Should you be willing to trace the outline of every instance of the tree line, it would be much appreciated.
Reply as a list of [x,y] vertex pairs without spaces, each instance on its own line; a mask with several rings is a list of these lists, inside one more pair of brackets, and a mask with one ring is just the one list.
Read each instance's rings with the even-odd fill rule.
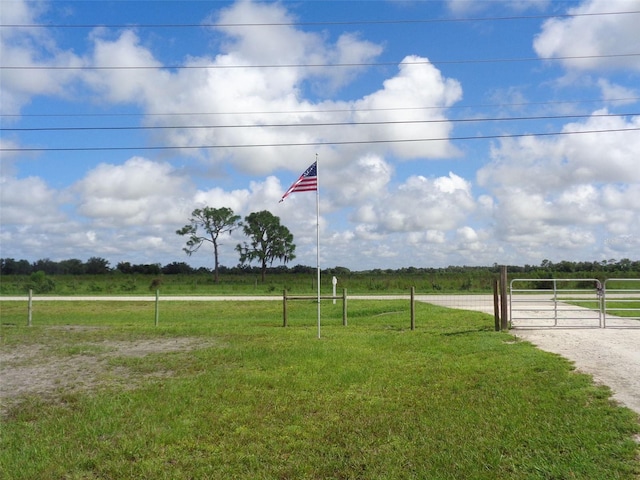
[[[159,263],[147,264],[133,264],[129,262],[120,262],[113,268],[108,260],[100,257],[91,257],[85,262],[78,259],[55,261],[46,258],[32,262],[10,258],[0,258],[0,275],[28,275],[40,271],[48,275],[97,275],[106,274],[175,275],[214,274],[213,269],[204,267],[195,268],[184,262],[175,261],[164,265]],[[551,276],[555,274],[590,273],[597,274],[626,273],[640,276],[640,261],[622,259],[615,260],[583,262],[562,261],[555,263],[545,260],[540,265],[508,266],[508,270],[511,275],[522,274],[541,276]],[[323,269],[323,274],[335,275],[341,277],[360,274],[377,276],[394,275],[464,274],[481,273],[498,274],[500,266],[496,264],[490,266],[409,267],[394,269],[377,269],[353,271],[346,267],[337,266]],[[315,274],[315,267],[303,265],[287,266],[267,267],[267,274]],[[261,266],[239,265],[232,267],[219,265],[219,275],[261,274]]]

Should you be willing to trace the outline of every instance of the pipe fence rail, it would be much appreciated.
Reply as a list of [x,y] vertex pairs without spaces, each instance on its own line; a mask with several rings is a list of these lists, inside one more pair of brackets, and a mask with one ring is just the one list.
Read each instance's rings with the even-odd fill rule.
[[602,312],[603,314],[603,327],[608,328],[628,328],[630,323],[635,321],[640,329],[640,279],[607,279],[604,283]]
[[[542,279],[518,278],[511,280],[509,297],[510,323],[511,327],[524,328],[605,328],[609,327],[630,328],[640,328],[640,279],[610,279],[603,282],[593,278],[567,279]],[[611,282],[618,282],[614,285],[624,284],[624,288],[611,288]],[[629,285],[638,286],[630,289]]]

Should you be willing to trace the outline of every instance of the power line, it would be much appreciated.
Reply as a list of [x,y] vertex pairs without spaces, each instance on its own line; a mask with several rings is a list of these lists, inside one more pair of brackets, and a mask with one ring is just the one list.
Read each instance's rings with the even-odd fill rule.
[[125,126],[107,126],[99,127],[95,126],[71,127],[28,127],[6,128],[0,126],[0,131],[15,132],[60,131],[100,131],[133,130],[202,129],[256,128],[275,128],[308,127],[349,126],[366,126],[381,125],[451,123],[470,123],[516,121],[546,120],[576,118],[611,117],[639,116],[640,112],[633,113],[581,114],[553,115],[517,117],[476,118],[409,120],[370,121],[356,122],[329,122],[262,124],[237,124],[215,125],[177,125]]
[[174,23],[140,24],[133,23],[127,24],[61,24],[57,23],[45,24],[5,24],[0,26],[6,28],[96,28],[100,27],[109,28],[230,28],[243,27],[306,26],[337,26],[360,25],[387,25],[396,24],[400,25],[413,24],[449,23],[497,21],[532,20],[541,20],[555,18],[561,19],[566,18],[591,17],[620,15],[639,14],[638,9],[628,11],[602,12],[543,15],[525,15],[494,17],[441,18],[421,19],[356,20],[338,21],[288,22],[246,23]]
[[50,117],[140,117],[186,116],[235,115],[260,115],[283,114],[297,114],[348,113],[394,111],[441,110],[475,108],[520,107],[554,105],[598,103],[633,102],[640,101],[640,97],[623,97],[625,98],[602,99],[562,100],[556,101],[534,102],[501,103],[497,104],[468,104],[444,106],[399,107],[379,108],[335,109],[303,110],[257,111],[233,111],[211,112],[180,112],[158,113],[57,113],[31,114],[6,114],[0,113],[0,118],[5,117],[45,118]]
[[74,65],[63,66],[57,65],[0,65],[0,70],[61,70],[65,71],[74,70],[157,70],[165,69],[174,70],[186,69],[191,70],[218,70],[241,69],[264,69],[287,68],[323,68],[336,67],[340,68],[363,67],[377,67],[407,65],[439,65],[462,64],[509,63],[522,63],[526,62],[578,60],[607,59],[637,57],[640,53],[623,53],[619,54],[586,55],[576,56],[563,56],[542,58],[538,57],[506,58],[480,59],[438,60],[391,62],[368,62],[358,63],[352,62],[344,63],[322,64],[271,64],[229,65],[216,65],[212,64],[204,65],[133,65],[125,66],[121,65],[101,66],[86,65],[82,66]]
[[536,137],[541,137],[621,132],[640,131],[640,127],[629,128],[575,131],[571,132],[551,132],[470,136],[432,138],[375,140],[331,141],[325,141],[289,143],[241,144],[217,145],[162,146],[130,147],[1,147],[0,152],[30,152],[95,151],[118,151],[145,150],[149,151],[168,150],[228,149],[247,148],[292,147],[315,146],[348,145],[406,143],[430,142],[435,141],[460,141]]

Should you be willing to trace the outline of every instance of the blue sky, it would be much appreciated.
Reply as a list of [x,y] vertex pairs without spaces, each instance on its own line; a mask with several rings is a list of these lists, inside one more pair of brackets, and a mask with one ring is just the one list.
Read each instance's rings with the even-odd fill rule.
[[[212,253],[204,250],[189,258],[182,251],[185,239],[175,234],[199,206],[230,207],[241,217],[266,208],[293,232],[298,254],[293,264],[315,265],[315,195],[299,193],[277,203],[288,186],[318,157],[320,189],[321,267],[344,266],[354,270],[457,265],[539,264],[544,260],[597,261],[639,257],[640,234],[640,0],[400,1],[253,2],[155,1],[1,1],[0,256],[27,260],[102,257],[112,262],[161,263],[184,260],[194,266],[212,266]],[[222,242],[221,263],[231,267],[239,261],[233,246],[244,239],[237,232]]]

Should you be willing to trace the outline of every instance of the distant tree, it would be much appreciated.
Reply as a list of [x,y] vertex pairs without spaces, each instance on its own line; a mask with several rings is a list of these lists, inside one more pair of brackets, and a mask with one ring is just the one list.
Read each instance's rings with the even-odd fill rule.
[[110,272],[111,270],[109,266],[109,261],[103,258],[97,257],[92,257],[87,260],[86,265],[86,273],[94,275],[97,274],[104,274]]
[[[215,265],[214,270],[214,277],[216,284],[219,280],[219,238],[221,234],[230,233],[235,229],[239,227],[240,216],[234,214],[232,209],[225,207],[220,208],[204,207],[206,208],[194,210],[188,224],[181,229],[175,232],[179,235],[189,237],[184,250],[189,256],[198,251],[205,241],[213,244]],[[198,228],[203,229],[203,234],[198,234]]]
[[259,212],[255,212],[245,217],[245,221],[242,226],[245,235],[249,237],[251,243],[237,244],[236,249],[240,255],[240,263],[245,264],[257,259],[260,265],[262,282],[265,278],[267,265],[271,265],[277,259],[287,263],[295,258],[295,246],[293,242],[293,236],[286,226],[281,225],[279,217],[275,216],[268,211],[264,210]]
[[129,274],[133,272],[133,268],[130,262],[119,262],[116,267],[117,271],[118,271],[124,274]]
[[173,262],[162,267],[162,273],[170,275],[173,274],[190,274],[194,272],[194,270],[191,266],[184,262]]
[[23,259],[17,261],[12,258],[4,258],[0,260],[0,273],[3,275],[26,275],[31,274],[33,270],[31,265],[28,261]]
[[70,259],[66,260],[63,260],[58,263],[58,267],[59,273],[63,274],[76,275],[81,275],[85,273],[85,265],[81,260],[77,259]]
[[56,275],[58,268],[58,264],[48,258],[43,258],[45,259],[40,259],[33,263],[32,270],[34,272],[41,271],[48,275]]

